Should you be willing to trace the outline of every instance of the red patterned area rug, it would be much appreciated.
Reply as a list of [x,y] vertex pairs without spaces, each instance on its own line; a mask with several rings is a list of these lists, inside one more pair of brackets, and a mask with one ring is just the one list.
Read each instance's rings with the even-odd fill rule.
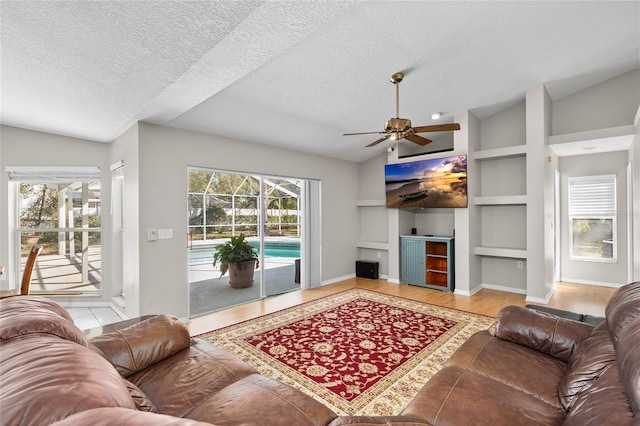
[[234,354],[257,369],[260,373],[296,387],[325,404],[339,414],[368,415],[397,415],[462,343],[478,330],[491,328],[494,318],[361,289],[353,289],[198,336]]

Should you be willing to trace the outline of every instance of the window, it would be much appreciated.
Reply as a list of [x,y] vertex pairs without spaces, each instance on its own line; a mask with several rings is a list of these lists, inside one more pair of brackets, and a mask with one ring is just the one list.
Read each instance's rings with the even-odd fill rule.
[[101,287],[101,217],[102,208],[100,176],[99,169],[92,167],[8,167],[9,176],[16,189],[17,203],[17,215],[15,219],[17,235],[17,248],[20,253],[21,264],[23,264],[30,247],[37,244],[43,246],[43,250],[38,259],[31,284],[31,293],[56,293],[74,295],[99,294]]
[[616,175],[600,175],[598,176],[570,177],[568,181],[569,195],[570,245],[570,258],[577,260],[587,260],[594,261],[615,262],[617,258],[616,229]]

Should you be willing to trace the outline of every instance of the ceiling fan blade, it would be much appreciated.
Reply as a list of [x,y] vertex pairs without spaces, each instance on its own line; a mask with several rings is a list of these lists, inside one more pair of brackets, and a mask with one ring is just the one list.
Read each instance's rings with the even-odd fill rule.
[[372,147],[390,138],[391,135],[387,135],[383,137],[365,146],[368,147]]
[[419,145],[423,146],[428,144],[432,142],[431,140],[415,134],[408,134],[404,136],[404,139],[406,139]]
[[452,123],[450,124],[430,125],[417,127],[413,127],[413,130],[415,133],[432,132],[449,131],[460,130],[460,125],[457,123]]
[[342,135],[344,136],[358,135],[375,134],[383,134],[387,132],[379,131],[375,131],[377,132],[369,132],[351,133],[346,133]]

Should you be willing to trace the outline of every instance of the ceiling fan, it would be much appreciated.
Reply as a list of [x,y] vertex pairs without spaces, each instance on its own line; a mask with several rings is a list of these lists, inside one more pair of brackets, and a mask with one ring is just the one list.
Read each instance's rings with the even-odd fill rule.
[[390,77],[390,81],[396,86],[396,117],[388,120],[385,125],[384,131],[374,132],[347,133],[343,136],[374,134],[384,134],[384,136],[365,146],[372,147],[388,139],[395,140],[405,139],[422,146],[426,145],[432,141],[417,134],[418,133],[449,131],[459,130],[461,126],[457,123],[413,127],[410,119],[399,118],[399,84],[403,79],[405,75],[401,72],[397,72]]

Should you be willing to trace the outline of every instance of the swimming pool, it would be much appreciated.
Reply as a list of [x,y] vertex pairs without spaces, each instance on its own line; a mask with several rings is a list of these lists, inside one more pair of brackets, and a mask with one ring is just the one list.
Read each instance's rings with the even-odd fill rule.
[[[274,239],[274,240],[264,240],[264,253],[265,257],[276,258],[300,258],[300,244],[299,240],[288,239],[284,240]],[[193,249],[189,249],[189,263],[213,262],[213,250],[216,245],[212,242],[201,242],[198,244],[194,244]],[[249,244],[257,251],[259,251],[259,241],[250,239]]]

